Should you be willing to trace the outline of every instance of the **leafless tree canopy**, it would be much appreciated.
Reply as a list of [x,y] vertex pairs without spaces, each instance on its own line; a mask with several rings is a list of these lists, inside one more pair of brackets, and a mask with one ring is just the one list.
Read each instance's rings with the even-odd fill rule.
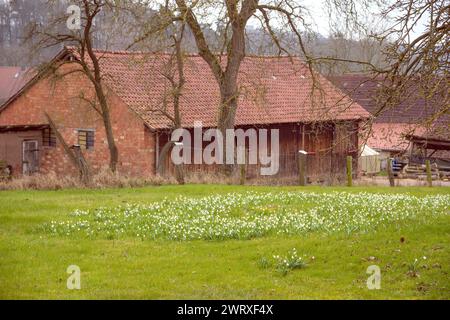
[[450,102],[448,89],[450,65],[450,2],[443,0],[397,0],[383,12],[386,17],[391,12],[398,12],[391,27],[378,35],[379,39],[385,43],[383,53],[389,65],[381,72],[388,85],[384,93],[384,98],[380,99],[379,113],[382,113],[385,109],[394,108],[403,97],[407,96],[412,100],[423,99],[432,104],[434,111],[429,119],[422,119],[430,126],[437,121],[445,119],[444,126],[437,128],[438,131],[447,130],[444,134],[448,135],[448,115]]

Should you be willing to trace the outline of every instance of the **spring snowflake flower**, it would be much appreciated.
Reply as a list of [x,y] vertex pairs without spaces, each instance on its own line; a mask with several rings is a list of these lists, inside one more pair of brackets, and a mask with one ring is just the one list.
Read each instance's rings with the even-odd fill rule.
[[[407,223],[412,219],[424,222],[435,217],[448,214],[450,207],[450,195],[430,195],[421,197],[405,194],[385,194],[336,192],[326,193],[302,192],[246,192],[221,195],[213,195],[201,198],[189,198],[182,196],[172,201],[167,199],[147,205],[127,204],[114,208],[101,207],[91,211],[75,210],[70,216],[70,220],[60,222],[54,221],[44,225],[44,230],[57,235],[66,236],[78,234],[93,238],[109,238],[112,234],[113,238],[139,237],[147,239],[166,239],[179,241],[200,240],[248,239],[270,235],[301,235],[310,232],[335,233],[342,232],[348,234],[357,232],[366,233],[382,227]],[[292,255],[297,254],[293,249]]]

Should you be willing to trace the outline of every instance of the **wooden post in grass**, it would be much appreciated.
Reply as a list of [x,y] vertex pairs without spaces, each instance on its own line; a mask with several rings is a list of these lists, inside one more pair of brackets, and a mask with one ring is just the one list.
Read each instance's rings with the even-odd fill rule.
[[245,185],[246,179],[246,171],[247,155],[247,151],[244,147],[243,151],[244,153],[243,160],[243,164],[242,162],[239,166],[240,172],[240,185]]
[[244,185],[246,180],[246,166],[245,164],[241,164],[240,167],[240,185]]
[[387,167],[387,171],[389,182],[391,187],[394,187],[395,185],[395,183],[393,173],[392,158],[388,158]]
[[300,150],[298,153],[298,171],[299,177],[298,175],[299,181],[299,185],[301,186],[305,186],[307,182],[306,170],[307,152],[303,150]]
[[347,156],[347,186],[350,187],[352,186],[352,163],[353,159],[352,156]]
[[431,169],[430,160],[426,160],[425,163],[426,167],[426,171],[427,183],[429,187],[432,187],[432,180]]

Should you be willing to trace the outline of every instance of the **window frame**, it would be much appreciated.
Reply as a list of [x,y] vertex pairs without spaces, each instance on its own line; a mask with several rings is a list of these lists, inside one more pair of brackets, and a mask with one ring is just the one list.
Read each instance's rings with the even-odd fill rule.
[[42,147],[47,148],[56,148],[57,146],[57,140],[55,132],[50,128],[44,128],[42,131]]
[[[77,129],[77,142],[80,147],[81,148],[87,150],[93,150],[95,147],[95,129],[86,129],[82,128],[84,129]],[[84,133],[85,135],[85,139],[84,143],[80,143],[83,142],[80,138],[80,134],[81,134]],[[91,137],[88,136],[91,135]]]

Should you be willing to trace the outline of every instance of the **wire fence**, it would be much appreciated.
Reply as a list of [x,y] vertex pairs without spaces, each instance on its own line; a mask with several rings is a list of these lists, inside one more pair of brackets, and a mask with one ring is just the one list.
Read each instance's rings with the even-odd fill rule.
[[[348,154],[338,153],[311,153],[306,155],[306,177],[308,183],[321,183],[338,184],[346,181],[347,173],[347,158]],[[242,175],[243,171],[247,180],[261,180],[280,179],[280,181],[289,181],[293,182],[298,181],[299,175],[299,154],[295,152],[289,152],[285,153],[280,153],[278,157],[278,167],[275,174],[271,175],[262,175],[262,168],[267,167],[275,164],[262,165],[261,163],[244,165],[244,171],[242,170],[243,165],[236,165],[232,166],[232,174],[236,176]],[[184,165],[184,171],[188,174],[214,174],[221,171],[221,165],[191,164],[189,165]],[[353,160],[353,174],[356,175],[357,161]],[[173,165],[169,172],[174,172]]]

